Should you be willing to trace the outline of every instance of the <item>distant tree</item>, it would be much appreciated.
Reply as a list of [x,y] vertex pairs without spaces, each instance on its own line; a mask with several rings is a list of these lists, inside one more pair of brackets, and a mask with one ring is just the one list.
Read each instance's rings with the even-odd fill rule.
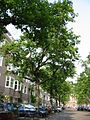
[[84,61],[82,61],[82,65],[84,68],[84,70],[80,75],[77,80],[76,88],[76,92],[78,101],[78,104],[90,104],[90,54],[86,57],[88,58]]
[[60,71],[60,69],[55,69],[55,66],[51,71],[50,73],[49,67],[47,70],[45,70],[46,75],[45,73],[46,78],[44,77],[46,81],[43,81],[43,84],[41,85],[43,89],[49,93],[50,95],[50,102],[52,106],[53,104],[53,99],[52,101],[53,97],[56,101],[56,105],[57,105],[57,101],[59,101],[59,106],[61,103],[65,104],[69,99],[71,92],[71,84],[69,82],[65,81],[67,77],[68,76],[63,75],[65,74],[61,72],[63,71]]
[[58,92],[59,96],[59,104],[60,106],[60,101],[64,106],[69,100],[70,96],[72,92],[72,89],[71,91],[72,86],[71,86],[70,82],[66,81],[64,81],[62,85],[61,83],[61,89],[59,93]]

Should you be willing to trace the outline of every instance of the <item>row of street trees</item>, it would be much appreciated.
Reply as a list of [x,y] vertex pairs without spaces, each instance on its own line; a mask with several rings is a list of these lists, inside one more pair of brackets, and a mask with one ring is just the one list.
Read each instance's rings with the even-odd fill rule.
[[82,61],[82,67],[84,68],[83,73],[82,71],[79,77],[78,76],[77,83],[75,88],[76,90],[76,94],[78,102],[78,104],[82,104],[80,105],[85,104],[87,105],[90,104],[90,54],[86,57],[88,58],[84,61]]
[[[52,97],[60,101],[61,100],[64,102],[66,98],[65,95],[66,93],[66,97],[69,89],[68,83],[65,81],[68,77],[72,77],[75,73],[75,67],[74,63],[78,58],[78,50],[77,46],[79,42],[78,38],[79,37],[74,34],[72,29],[68,29],[67,25],[71,22],[74,22],[74,17],[75,19],[76,15],[74,12],[73,5],[71,1],[69,0],[64,0],[52,3],[50,3],[46,0],[2,0],[4,1],[0,1],[1,6],[0,11],[0,31],[4,32],[6,26],[11,23],[17,28],[22,29],[20,30],[24,33],[23,34],[20,39],[7,44],[2,47],[3,54],[6,59],[6,65],[9,63],[13,64],[13,65],[16,69],[16,71],[12,71],[12,73],[16,75],[16,79],[22,80],[22,78],[24,78],[30,80],[31,82],[35,82],[37,90],[37,104],[39,105],[39,96],[40,91],[39,90],[39,86],[43,86],[41,87],[46,90],[50,93],[51,97],[51,105],[52,103]],[[0,32],[1,36],[3,32]]]

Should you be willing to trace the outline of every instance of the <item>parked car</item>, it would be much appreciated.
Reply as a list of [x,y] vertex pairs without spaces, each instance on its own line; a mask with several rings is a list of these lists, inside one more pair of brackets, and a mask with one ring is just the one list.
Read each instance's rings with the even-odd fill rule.
[[77,111],[83,111],[84,110],[84,106],[78,106],[77,109]]
[[39,106],[38,110],[37,108],[38,115],[42,117],[46,117],[48,115],[48,111],[47,108],[46,108],[43,106]]
[[47,108],[46,108],[48,112],[49,115],[52,111],[52,107],[51,106],[47,106]]
[[8,111],[8,109],[6,109],[5,105],[2,103],[0,103],[0,120],[15,120],[15,117],[13,112],[12,111]]
[[56,108],[57,112],[61,112],[62,111],[62,107],[61,106],[57,106]]
[[87,112],[88,110],[90,113],[90,106],[88,106],[87,108]]
[[21,104],[18,109],[19,116],[23,117],[26,116],[34,116],[36,113],[36,109],[33,105],[27,104]]
[[52,106],[52,112],[56,113],[57,111],[56,107],[54,106]]
[[3,103],[6,110],[13,112],[13,113],[16,119],[18,116],[18,107],[21,105],[17,103]]

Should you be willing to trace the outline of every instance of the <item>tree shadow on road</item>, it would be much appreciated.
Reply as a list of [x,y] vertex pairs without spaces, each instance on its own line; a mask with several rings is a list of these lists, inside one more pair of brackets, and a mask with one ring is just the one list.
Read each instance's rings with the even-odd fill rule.
[[75,116],[76,112],[77,111],[72,110],[68,110],[64,112],[64,117],[61,119],[59,120],[75,120],[73,116]]
[[78,120],[76,119],[83,120],[90,120],[90,116],[89,118],[90,114],[90,112],[83,111],[77,112],[79,111],[65,111],[64,113],[64,117],[63,118],[65,119],[57,119],[60,120]]
[[86,112],[88,113],[84,116],[90,116],[90,112]]
[[73,112],[71,111],[64,111],[62,112],[53,114],[53,115],[48,118],[48,120],[76,120],[72,117],[76,114],[73,110]]

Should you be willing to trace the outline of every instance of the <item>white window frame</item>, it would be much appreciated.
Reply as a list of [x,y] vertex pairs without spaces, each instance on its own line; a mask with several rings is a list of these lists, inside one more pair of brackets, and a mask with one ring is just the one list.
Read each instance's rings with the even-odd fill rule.
[[0,47],[2,47],[2,45],[5,45],[5,40],[1,40],[0,43]]
[[[15,79],[14,78],[10,76],[6,76],[5,86],[6,88],[10,88],[14,89],[14,85]],[[13,85],[11,87],[12,78],[13,80]],[[8,87],[7,84],[6,86],[7,82],[9,82],[9,83]],[[8,78],[9,78],[9,79],[8,80]]]
[[18,91],[21,91],[22,84],[19,80],[18,83]]
[[[10,82],[11,77],[10,76],[6,76],[5,86],[6,88],[10,88]],[[8,83],[9,81],[8,85],[9,84],[7,87],[7,81]],[[9,78],[9,79],[8,80],[8,78]]]
[[[16,79],[14,82],[14,90],[17,91],[18,91],[18,81]],[[16,86],[17,86],[15,90],[15,83],[17,82]]]
[[14,70],[13,69],[13,65],[12,64],[8,64],[7,66],[7,70],[10,71]]
[[26,94],[27,94],[27,86],[24,85],[23,88],[23,93]]
[[3,58],[4,57],[0,56],[0,66],[2,66],[3,62]]
[[[14,89],[14,81],[16,80],[12,76],[10,80],[10,88],[13,88]],[[12,80],[13,80],[13,84],[12,84]],[[11,85],[12,85],[12,86]]]

